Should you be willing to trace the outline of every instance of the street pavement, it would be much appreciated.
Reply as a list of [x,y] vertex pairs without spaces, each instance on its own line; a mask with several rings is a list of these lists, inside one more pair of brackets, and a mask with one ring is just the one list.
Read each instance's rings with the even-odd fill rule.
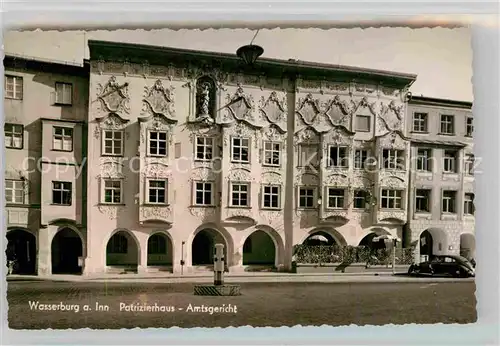
[[[244,282],[239,278],[227,278],[226,282],[240,281],[242,295],[233,297],[207,296],[194,296],[194,282],[155,282],[153,278],[143,282],[121,282],[116,280],[68,282],[46,280],[38,281],[8,281],[7,299],[9,304],[8,323],[11,329],[52,329],[81,328],[104,329],[162,327],[221,327],[251,325],[256,326],[330,325],[366,324],[381,325],[385,324],[426,323],[472,323],[476,321],[476,311],[475,286],[472,280],[405,278],[412,281],[383,281],[390,279],[395,280],[393,276],[378,276],[376,282],[370,281],[338,281],[345,276],[329,282],[273,282],[270,276],[266,282]],[[310,276],[308,280],[313,280],[326,277]]]

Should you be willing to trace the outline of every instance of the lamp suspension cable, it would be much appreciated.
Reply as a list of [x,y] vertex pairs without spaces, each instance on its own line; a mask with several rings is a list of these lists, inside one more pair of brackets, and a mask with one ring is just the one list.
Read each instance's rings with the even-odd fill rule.
[[252,45],[254,41],[260,30],[261,29],[258,29],[252,39],[250,43],[250,45]]

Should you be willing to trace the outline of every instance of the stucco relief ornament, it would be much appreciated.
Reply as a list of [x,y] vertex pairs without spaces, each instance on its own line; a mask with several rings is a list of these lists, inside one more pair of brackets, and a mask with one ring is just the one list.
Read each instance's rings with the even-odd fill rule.
[[97,97],[100,101],[103,108],[106,112],[121,113],[129,113],[130,109],[129,105],[128,82],[121,85],[117,82],[116,76],[111,76],[107,83],[103,86],[99,83],[97,87],[98,89]]
[[168,222],[171,220],[172,213],[172,209],[168,206],[143,206],[142,209],[142,215],[143,219],[148,220],[160,220]]
[[386,127],[389,131],[400,131],[402,127],[402,121],[404,109],[404,105],[396,106],[395,102],[391,101],[388,105],[382,105],[382,110],[380,116],[380,118],[383,122]]
[[341,100],[340,96],[336,95],[333,100],[325,102],[324,107],[326,109],[325,113],[328,117],[331,123],[335,126],[341,126],[347,129],[351,128],[350,127],[350,119],[353,107],[353,105],[351,105],[345,100]]
[[126,208],[122,206],[112,205],[98,205],[98,209],[101,213],[105,215],[110,219],[112,220],[117,219],[120,213],[125,211],[127,209]]
[[204,219],[207,218],[211,218],[215,217],[216,211],[216,209],[214,208],[193,207],[192,207],[189,209],[190,214],[193,216]]
[[259,109],[267,120],[267,121],[280,127],[280,129],[286,131],[286,101],[284,98],[280,100],[276,91],[272,91],[267,101],[264,96],[261,97]]
[[283,183],[283,179],[280,173],[271,171],[269,171],[267,172],[262,174],[262,182],[269,184],[281,184]]
[[306,128],[301,131],[295,134],[295,142],[297,143],[318,142],[319,140],[317,133],[311,128]]
[[313,125],[318,115],[321,111],[321,108],[317,99],[314,99],[311,93],[308,93],[305,98],[300,98],[297,105],[297,112],[300,116],[303,122],[307,125]]
[[169,88],[165,88],[162,83],[162,82],[159,78],[151,88],[145,87],[145,97],[143,101],[146,106],[146,113],[157,115],[156,114],[162,115],[171,121],[176,121],[175,117],[174,100],[174,92],[175,88],[171,85]]
[[231,181],[246,182],[250,182],[256,180],[251,177],[251,172],[249,169],[241,168],[231,169],[229,176],[226,178]]
[[238,84],[235,94],[233,96],[227,95],[226,99],[227,103],[226,107],[230,112],[233,117],[237,120],[249,122],[251,124],[255,124],[255,118],[253,114],[255,107],[253,97],[252,95],[247,95],[240,84]]
[[282,141],[284,140],[283,135],[275,126],[272,125],[267,128],[262,130],[261,135],[262,133],[262,138],[263,138],[270,141]]
[[383,210],[385,211],[379,211],[378,216],[379,221],[390,219],[394,219],[402,221],[400,222],[405,222],[406,220],[406,214],[405,210],[401,210],[387,211]]

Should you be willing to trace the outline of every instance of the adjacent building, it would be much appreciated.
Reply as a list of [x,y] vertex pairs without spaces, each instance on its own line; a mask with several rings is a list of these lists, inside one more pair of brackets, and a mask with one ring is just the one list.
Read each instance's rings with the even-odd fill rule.
[[[285,271],[291,269],[293,247],[319,236],[336,245],[370,244],[374,236],[388,234],[404,240],[399,246],[417,245],[421,254],[426,253],[431,238],[435,247],[431,252],[459,251],[461,233],[473,234],[473,216],[468,214],[467,198],[472,197],[472,177],[462,171],[473,144],[466,136],[470,104],[412,97],[407,93],[416,75],[288,60],[259,59],[255,65],[247,66],[234,55],[113,42],[89,41],[90,61],[79,67],[17,58],[6,58],[6,122],[7,172],[6,189],[10,244],[20,256],[17,243],[30,245],[24,247],[38,275],[68,271],[89,274],[108,272],[186,272],[211,269],[214,243],[224,243],[228,271],[268,268]],[[431,148],[433,157],[444,159],[455,152],[454,164],[448,162],[445,175],[439,167],[429,173],[421,172],[421,150]],[[443,126],[442,115],[454,116],[454,136],[443,138],[433,126]],[[425,114],[428,135],[415,134],[416,114]],[[42,167],[34,172],[21,164],[26,157],[36,157]],[[428,195],[427,206],[418,198],[425,190]],[[455,192],[455,201],[445,205],[451,190]],[[29,199],[18,197],[30,185]],[[20,62],[30,62],[21,69],[14,67]]]

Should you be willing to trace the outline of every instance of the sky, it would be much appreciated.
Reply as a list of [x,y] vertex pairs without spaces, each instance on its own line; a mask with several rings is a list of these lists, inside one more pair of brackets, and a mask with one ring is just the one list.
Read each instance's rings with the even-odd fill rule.
[[[253,42],[264,48],[263,58],[296,59],[313,62],[337,64],[417,74],[417,79],[410,90],[415,95],[465,101],[473,101],[472,84],[472,53],[470,28],[424,28],[418,29],[404,28],[332,29],[261,29]],[[4,32],[4,53],[9,53],[41,58],[82,63],[83,58],[88,58],[87,40],[91,39],[145,44],[230,53],[235,53],[238,47],[250,43],[256,32],[246,29],[219,29],[197,30],[186,29],[180,30],[160,29],[162,30],[66,31],[18,31]]]

